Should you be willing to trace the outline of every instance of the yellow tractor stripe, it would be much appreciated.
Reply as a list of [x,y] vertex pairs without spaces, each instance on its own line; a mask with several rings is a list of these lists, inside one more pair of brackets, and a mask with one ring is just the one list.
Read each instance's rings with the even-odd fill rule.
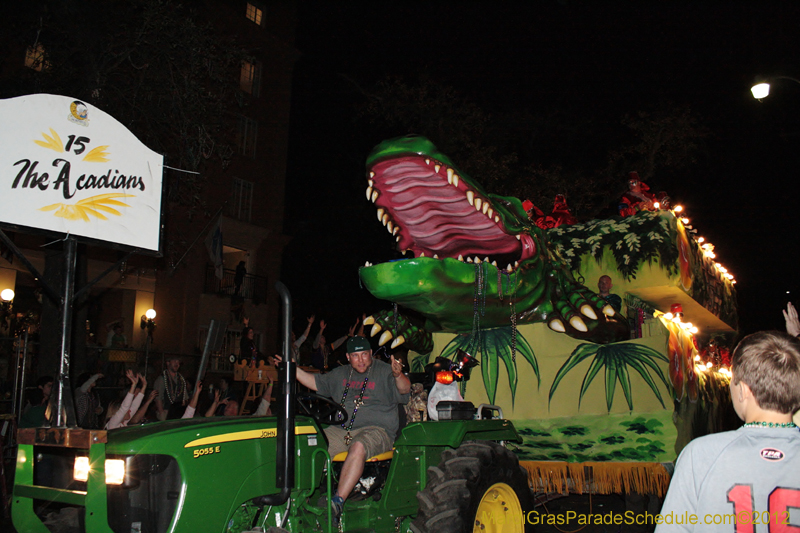
[[[197,439],[189,442],[185,444],[184,448],[217,444],[246,440],[264,438],[273,438],[277,436],[277,428],[270,428],[268,429],[262,429],[242,431],[223,434]],[[317,432],[314,426],[301,426],[295,428],[295,435],[301,435],[316,434]]]

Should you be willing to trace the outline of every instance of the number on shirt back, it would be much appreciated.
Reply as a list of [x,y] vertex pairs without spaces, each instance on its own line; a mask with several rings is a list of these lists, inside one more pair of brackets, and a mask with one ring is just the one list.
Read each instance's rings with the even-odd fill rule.
[[736,517],[734,522],[736,533],[755,533],[757,524],[765,525],[768,533],[800,533],[800,526],[790,525],[789,520],[789,508],[800,508],[800,489],[777,487],[770,493],[768,500],[768,510],[760,513],[754,511],[754,502],[751,485],[736,484],[727,492],[727,501],[734,504],[734,513]]

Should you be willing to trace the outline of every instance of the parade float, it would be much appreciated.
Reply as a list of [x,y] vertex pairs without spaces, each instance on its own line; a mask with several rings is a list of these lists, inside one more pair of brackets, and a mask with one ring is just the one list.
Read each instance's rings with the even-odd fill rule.
[[[412,371],[418,371],[438,356],[453,357],[460,348],[481,361],[472,381],[460,391],[466,401],[499,405],[524,439],[515,451],[530,474],[533,487],[544,492],[575,491],[665,493],[670,475],[663,465],[673,462],[684,445],[694,437],[729,428],[736,418],[730,406],[728,349],[737,329],[734,278],[714,257],[713,246],[699,238],[679,206],[671,207],[666,196],[650,194],[632,174],[629,192],[620,200],[620,217],[578,223],[569,215],[563,198],[557,199],[553,214],[546,216],[529,202],[489,193],[422,137],[406,137],[380,143],[367,159],[367,198],[406,259],[361,267],[360,280],[374,296],[395,303],[395,308],[367,319],[380,343],[394,348],[407,344]],[[593,291],[602,275],[613,279],[612,296],[604,298]],[[394,314],[408,308],[424,317],[424,324],[416,324]]]

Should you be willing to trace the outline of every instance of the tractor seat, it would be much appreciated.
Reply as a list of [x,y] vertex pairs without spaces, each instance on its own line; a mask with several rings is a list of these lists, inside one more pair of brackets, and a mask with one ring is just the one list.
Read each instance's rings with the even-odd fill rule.
[[[366,460],[367,463],[384,461],[391,460],[393,457],[394,450],[391,450],[372,457]],[[332,462],[344,462],[347,457],[348,453],[347,451],[339,453],[332,458]]]

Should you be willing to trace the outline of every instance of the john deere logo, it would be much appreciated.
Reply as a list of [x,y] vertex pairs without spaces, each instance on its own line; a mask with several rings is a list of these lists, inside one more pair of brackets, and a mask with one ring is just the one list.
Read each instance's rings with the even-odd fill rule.
[[784,458],[785,454],[781,451],[777,449],[773,448],[765,448],[761,450],[760,454],[762,458],[768,461],[775,462],[780,461]]

